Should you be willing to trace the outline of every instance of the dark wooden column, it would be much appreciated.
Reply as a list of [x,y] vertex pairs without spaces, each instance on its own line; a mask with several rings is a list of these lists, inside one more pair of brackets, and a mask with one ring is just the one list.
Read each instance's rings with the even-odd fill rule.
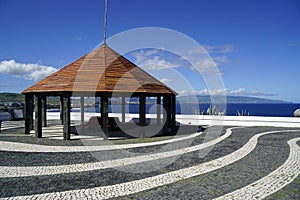
[[156,105],[157,103],[156,107],[157,119],[157,125],[161,125],[161,96],[160,95],[158,96],[157,97]]
[[42,138],[42,99],[41,94],[36,94],[35,97],[35,137],[38,138]]
[[42,126],[45,127],[47,126],[47,97],[46,95],[42,95],[42,100],[41,98],[42,102]]
[[176,95],[172,94],[174,95],[171,95],[171,125],[173,129],[176,125]]
[[141,94],[139,97],[139,120],[140,126],[145,126],[146,124],[146,98],[145,94]]
[[[99,102],[98,106],[100,115],[101,115],[101,97],[99,98],[100,97],[95,97],[95,103],[98,99],[99,101]],[[96,108],[96,107],[95,106],[95,108]]]
[[168,132],[168,128],[170,124],[170,100],[169,95],[163,95],[163,106],[165,110],[165,112],[163,114],[163,119],[165,123],[163,129],[163,133],[167,133]]
[[125,102],[126,104],[125,100],[125,96],[120,97],[122,98],[122,122],[125,122]]
[[103,131],[106,136],[104,139],[107,139],[109,135],[108,130],[108,94],[104,93],[103,93],[101,97],[101,115],[102,125],[102,129]]
[[66,140],[70,140],[70,109],[71,105],[70,100],[70,95],[68,94],[64,94],[63,97],[63,139]]
[[81,119],[81,125],[85,124],[84,123],[84,96],[81,96],[80,99],[80,105]]
[[60,99],[60,117],[61,123],[63,126],[63,112],[64,108],[63,101],[63,97],[61,94]]
[[167,114],[168,124],[170,128],[171,126],[171,122],[172,124],[171,115],[172,117],[171,112],[172,104],[171,106],[172,103],[171,98],[172,100],[171,95],[168,95],[167,98],[168,103],[167,106]]
[[33,110],[34,106],[33,101],[33,96],[34,95],[26,93],[28,94],[25,94],[25,134],[30,134],[30,130],[33,130]]

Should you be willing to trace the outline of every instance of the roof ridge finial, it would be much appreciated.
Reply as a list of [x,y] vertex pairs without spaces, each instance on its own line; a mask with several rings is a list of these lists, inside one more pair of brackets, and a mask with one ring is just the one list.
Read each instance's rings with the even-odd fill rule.
[[107,20],[107,14],[108,0],[103,0],[105,1],[105,5],[104,20],[104,46],[106,43],[106,34]]

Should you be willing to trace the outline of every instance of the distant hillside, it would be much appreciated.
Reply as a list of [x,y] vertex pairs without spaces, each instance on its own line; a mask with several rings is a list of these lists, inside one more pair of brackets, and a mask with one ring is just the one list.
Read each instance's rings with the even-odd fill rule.
[[[253,97],[230,96],[229,96],[227,96],[227,103],[290,103],[290,102],[278,100],[274,100],[261,98]],[[17,102],[22,103],[26,100],[24,100],[24,95],[17,93],[0,93],[0,102]],[[195,99],[194,96],[180,96],[176,98],[182,102],[191,103],[191,102],[195,103]],[[198,94],[197,98],[199,103],[210,103],[211,101],[211,97],[207,95],[203,96]],[[53,104],[59,104],[59,99],[56,97],[51,97],[49,98],[48,99],[48,103]],[[136,101],[138,102],[138,98]],[[151,102],[150,98],[148,101],[150,100]]]
[[[290,103],[290,102],[279,100],[274,100],[261,98],[253,97],[232,96],[227,96],[226,99],[227,103]],[[199,103],[211,103],[211,97],[207,95],[199,95],[195,96],[197,97]],[[194,102],[195,98],[196,97],[190,96],[180,96],[177,98],[183,102],[185,102],[189,103]],[[215,98],[218,99],[218,97]]]
[[[0,104],[1,102],[4,103],[8,103],[12,102],[25,103],[25,96],[23,94],[17,93],[10,93],[6,92],[4,93],[0,93]],[[49,105],[50,104],[55,104],[59,105],[59,98],[55,97],[48,97],[47,101]]]
[[24,96],[24,95],[17,93],[10,93],[4,92],[6,93],[0,93],[0,102],[16,102],[23,103],[25,101]]

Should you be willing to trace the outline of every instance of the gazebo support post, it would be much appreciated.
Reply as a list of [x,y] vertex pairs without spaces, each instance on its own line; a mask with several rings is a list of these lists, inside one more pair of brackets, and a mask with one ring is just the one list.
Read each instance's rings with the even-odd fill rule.
[[107,139],[109,137],[108,124],[108,94],[104,93],[103,93],[101,97],[101,115],[102,125],[102,129],[104,133],[104,139]]
[[80,105],[81,119],[81,125],[85,124],[84,123],[84,96],[80,96]]
[[61,95],[60,98],[60,117],[61,123],[63,126],[63,112],[64,108],[63,101],[63,95]]
[[156,105],[157,103],[156,107],[157,119],[157,125],[161,125],[161,96],[159,96],[161,95],[157,96],[157,99],[156,102],[157,100]]
[[140,93],[139,100],[139,119],[140,131],[139,129],[140,138],[143,138],[145,134],[145,128],[144,130],[143,126],[146,126],[146,96],[143,92],[141,95]]
[[146,98],[145,94],[141,94],[139,98],[139,122],[140,126],[145,126],[146,124]]
[[35,137],[38,138],[42,138],[42,99],[41,94],[36,94],[35,97]]
[[169,99],[168,97],[170,96],[166,95],[163,95],[163,108],[164,106],[163,119],[164,123],[165,123],[163,127],[163,133],[167,133],[168,131],[170,119],[169,120],[170,115],[169,114],[170,112],[169,107],[170,109],[169,104]]
[[68,94],[64,94],[63,97],[63,139],[66,140],[70,140],[70,108],[71,104],[70,101],[70,95]]
[[43,94],[41,99],[42,101],[42,125],[43,127],[47,127],[47,96]]
[[122,121],[124,124],[125,120],[125,97],[123,94],[121,98],[122,98]]
[[25,134],[30,134],[30,131],[33,130],[33,106],[34,108],[33,101],[33,95],[31,93],[27,93],[26,95],[25,93]]
[[101,114],[101,108],[102,110],[101,104],[101,97],[99,98],[100,97],[96,97],[95,100],[96,101],[100,102],[99,103],[98,105],[99,111],[100,116]]
[[176,125],[176,95],[172,94],[171,97],[171,124],[173,130]]
[[171,115],[171,102],[172,104],[171,99],[171,95],[167,95],[167,103],[168,101],[167,106],[167,113],[168,127],[171,128],[171,122],[172,124]]

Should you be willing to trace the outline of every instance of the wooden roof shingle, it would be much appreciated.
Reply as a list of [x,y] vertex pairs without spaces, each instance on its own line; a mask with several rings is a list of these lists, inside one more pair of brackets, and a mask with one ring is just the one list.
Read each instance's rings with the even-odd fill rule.
[[21,93],[29,93],[66,92],[108,92],[139,93],[162,94],[177,94],[177,93],[131,62],[127,59],[116,52],[105,44],[104,44],[87,54],[35,84],[26,89]]

